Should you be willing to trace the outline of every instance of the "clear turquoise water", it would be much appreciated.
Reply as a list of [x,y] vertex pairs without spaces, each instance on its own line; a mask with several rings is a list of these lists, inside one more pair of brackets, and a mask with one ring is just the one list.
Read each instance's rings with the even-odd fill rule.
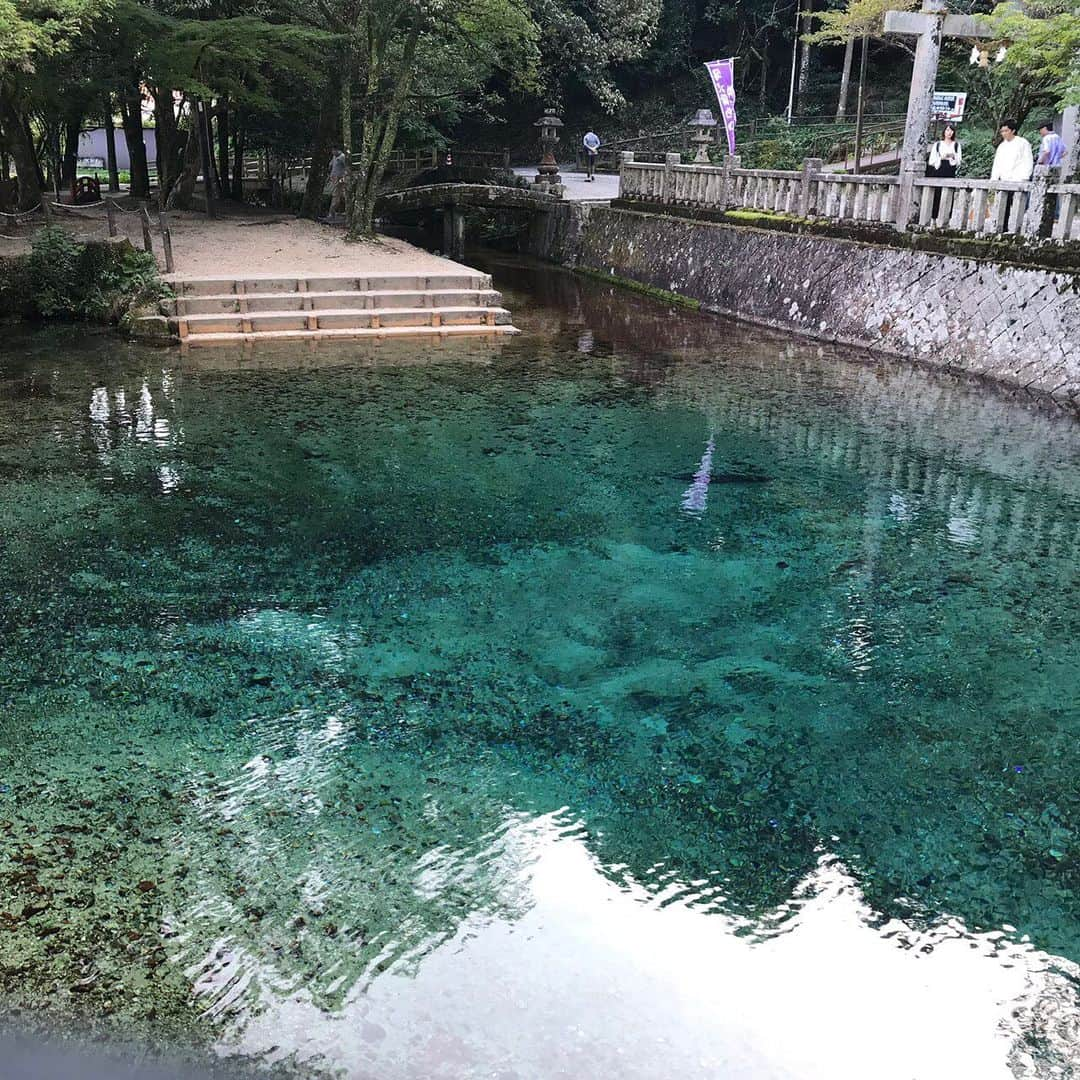
[[[496,271],[524,335],[502,344],[178,356],[81,330],[5,331],[0,352],[0,977],[9,1007],[175,1038],[180,1036],[319,1077],[1055,1077],[1080,1075],[1077,560],[1080,519],[1080,438],[1074,421],[914,371],[681,311],[555,273],[500,266]],[[694,485],[705,455],[728,482]]]

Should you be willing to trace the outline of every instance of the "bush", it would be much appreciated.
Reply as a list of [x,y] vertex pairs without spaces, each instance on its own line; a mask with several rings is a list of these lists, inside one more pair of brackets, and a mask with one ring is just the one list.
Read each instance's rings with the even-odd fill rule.
[[81,243],[56,225],[39,230],[33,237],[30,254],[20,258],[8,260],[0,276],[0,312],[47,318],[65,318],[116,323],[130,308],[165,295],[153,255],[135,249],[128,241]]

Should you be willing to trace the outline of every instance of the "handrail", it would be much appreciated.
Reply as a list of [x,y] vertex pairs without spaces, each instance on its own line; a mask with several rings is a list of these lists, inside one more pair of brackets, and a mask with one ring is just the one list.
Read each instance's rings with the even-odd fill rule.
[[1047,167],[1038,167],[1031,182],[960,178],[939,179],[915,173],[887,176],[826,171],[820,158],[805,160],[802,171],[742,168],[739,157],[726,158],[722,165],[682,164],[678,154],[668,153],[663,163],[635,161],[632,152],[625,152],[620,163],[620,197],[655,203],[721,211],[742,208],[813,218],[890,225],[900,230],[945,228],[963,233],[1038,237],[1046,234],[1046,200],[1057,199],[1057,211],[1050,235],[1053,240],[1080,240],[1080,183],[1052,182]]

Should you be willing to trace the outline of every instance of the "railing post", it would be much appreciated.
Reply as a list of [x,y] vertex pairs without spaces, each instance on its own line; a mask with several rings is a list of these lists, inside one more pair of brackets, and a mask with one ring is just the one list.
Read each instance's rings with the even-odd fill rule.
[[820,158],[808,158],[803,161],[799,201],[799,217],[808,218],[815,209],[814,188],[816,181],[816,175],[824,168],[824,161]]
[[1022,235],[1030,237],[1038,237],[1042,231],[1043,219],[1045,214],[1047,199],[1047,191],[1050,175],[1050,166],[1038,164],[1035,168],[1027,207],[1022,219],[1020,230]]
[[681,153],[665,153],[661,195],[661,202],[667,203],[673,201],[674,193],[674,166],[681,164]]
[[895,228],[899,231],[906,231],[908,226],[915,211],[914,201],[916,184],[926,176],[926,161],[917,161],[909,168],[902,169],[899,179],[895,217]]
[[[624,173],[622,166],[627,163],[634,163],[634,153],[631,151],[621,151],[619,154],[619,198],[624,198],[626,193]],[[637,194],[641,194],[640,190]]]
[[106,212],[108,232],[109,237],[115,237],[117,234],[117,230],[114,205],[111,200],[106,200]]
[[732,168],[739,168],[742,164],[742,158],[737,154],[725,154],[724,161],[724,186],[720,188],[720,210],[726,210],[734,201],[734,179],[731,175]]

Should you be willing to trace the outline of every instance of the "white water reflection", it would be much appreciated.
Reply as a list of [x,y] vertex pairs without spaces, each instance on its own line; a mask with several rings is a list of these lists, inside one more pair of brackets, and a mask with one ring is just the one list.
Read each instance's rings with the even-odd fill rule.
[[[115,388],[110,397],[109,387],[101,385],[92,389],[88,408],[89,436],[99,463],[109,469],[116,468],[121,475],[131,478],[138,470],[137,460],[130,455],[131,441],[148,444],[170,456],[179,454],[182,442],[181,433],[156,405],[149,382],[143,379],[133,407],[129,406],[128,393],[124,387]],[[182,481],[180,460],[164,460],[153,467],[162,494],[171,494],[180,489]],[[172,379],[168,372],[162,371],[161,398],[171,407]]]
[[[236,951],[225,966],[209,964],[198,987],[219,1015],[221,997],[236,1004],[238,987],[260,986],[260,1000],[234,1027],[221,1049],[282,1059],[292,1053],[313,1068],[333,1061],[335,1075],[398,1080],[505,1076],[521,1079],[690,1077],[803,1080],[946,1080],[1070,1074],[1042,1070],[1019,1041],[1021,1031],[1059,1061],[1078,1063],[1070,1036],[1077,1026],[1076,966],[995,934],[971,934],[954,922],[924,933],[896,921],[877,928],[852,876],[839,861],[825,854],[780,915],[774,932],[754,938],[734,919],[651,893],[635,882],[615,882],[599,868],[580,831],[567,832],[565,818],[518,819],[501,842],[506,885],[518,891],[515,916],[469,915],[451,938],[355,986],[333,1014],[316,1007],[304,984],[276,970],[273,961]],[[430,859],[420,880],[430,886]]]

